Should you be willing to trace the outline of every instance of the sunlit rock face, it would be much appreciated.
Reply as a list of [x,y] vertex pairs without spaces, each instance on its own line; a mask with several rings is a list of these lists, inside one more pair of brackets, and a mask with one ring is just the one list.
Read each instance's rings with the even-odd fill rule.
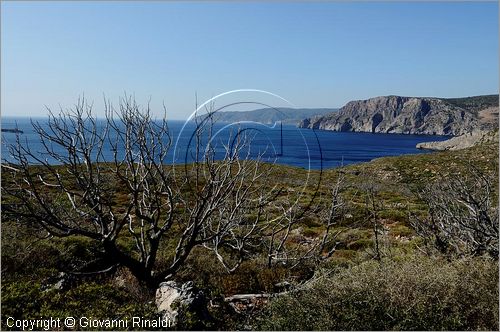
[[383,96],[369,99],[349,102],[337,112],[322,116],[305,119],[298,126],[304,128],[349,132],[395,133],[412,134],[447,135],[460,135],[486,129],[491,129],[497,126],[498,116],[498,98],[494,107],[495,98],[489,98],[486,103],[477,102],[468,104],[462,101],[468,98],[460,99],[461,104],[451,99],[390,96]]

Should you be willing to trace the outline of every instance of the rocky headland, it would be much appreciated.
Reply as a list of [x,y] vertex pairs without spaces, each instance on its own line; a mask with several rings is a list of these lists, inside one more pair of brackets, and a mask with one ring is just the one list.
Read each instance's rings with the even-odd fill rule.
[[472,97],[448,99],[444,98],[422,97],[384,96],[349,102],[337,112],[305,119],[299,123],[299,127],[305,128],[338,131],[351,132],[393,133],[412,134],[446,135],[455,136],[498,129],[498,106],[499,102],[498,95],[488,95]]

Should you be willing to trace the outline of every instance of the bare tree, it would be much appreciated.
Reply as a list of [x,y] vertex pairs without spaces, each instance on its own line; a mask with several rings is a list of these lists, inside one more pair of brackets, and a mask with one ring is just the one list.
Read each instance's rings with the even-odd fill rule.
[[[331,257],[335,252],[337,248],[339,235],[343,232],[335,226],[340,226],[348,211],[348,206],[342,195],[346,187],[345,173],[340,170],[337,174],[336,180],[329,188],[326,204],[321,203],[314,208],[306,209],[300,205],[289,203],[294,201],[289,195],[285,201],[289,204],[279,204],[281,212],[275,222],[269,225],[269,235],[266,239],[268,266],[269,267],[276,263],[286,264],[291,268],[295,267],[304,262],[313,263],[317,264]],[[323,231],[317,238],[305,239],[298,245],[290,240],[293,233],[297,235],[298,226],[304,217],[309,217],[312,216],[318,216],[323,227]]]
[[325,231],[323,233],[317,250],[318,252],[317,257],[321,257],[321,259],[326,259],[331,257],[335,253],[338,243],[338,238],[342,231],[340,230],[336,230],[335,227],[338,226],[344,221],[349,209],[348,204],[342,195],[344,190],[346,189],[346,182],[345,173],[341,170],[339,170],[337,178],[334,184],[330,189],[329,204],[329,208],[326,215],[323,219],[323,223],[325,227]]
[[417,233],[427,239],[433,239],[436,246],[441,252],[447,253],[480,255],[487,254],[498,259],[499,234],[498,230],[499,222],[497,182],[498,166],[495,162],[488,172],[468,162],[464,162],[464,170],[459,174],[453,174],[446,177],[442,177],[418,190],[417,195],[426,206],[428,210],[428,214],[424,218],[415,214],[410,214],[410,220]]
[[[276,193],[265,186],[269,167],[248,157],[250,141],[239,130],[223,145],[224,157],[217,161],[213,139],[210,118],[197,126],[194,137],[195,143],[194,161],[184,167],[184,172],[180,172],[181,166],[169,166],[166,159],[173,144],[165,116],[159,120],[153,119],[149,106],[142,110],[131,97],[121,100],[117,111],[106,101],[105,120],[97,120],[92,113],[92,106],[81,99],[72,110],[55,115],[50,111],[48,124],[32,123],[43,147],[43,151],[36,151],[18,135],[16,143],[9,148],[13,161],[5,170],[8,184],[2,185],[2,197],[8,197],[9,203],[4,205],[4,210],[12,218],[41,227],[48,235],[56,237],[82,236],[92,239],[101,245],[103,257],[113,266],[121,265],[129,269],[135,277],[153,287],[166,278],[173,276],[185,262],[195,246],[212,250],[227,270],[232,271],[251,253],[251,249],[260,245],[272,219],[267,208],[276,198]],[[175,247],[169,263],[159,267],[156,263],[163,241],[175,241]],[[134,242],[133,250],[125,248],[121,240]]]
[[376,196],[377,192],[376,187],[374,183],[369,180],[365,185],[365,209],[367,216],[371,223],[374,236],[374,258],[377,260],[381,260],[382,256],[381,251],[381,240],[380,238],[383,233],[383,224],[382,226],[379,219],[379,215],[381,208],[379,202]]
[[371,226],[373,233],[373,251],[370,250],[369,254],[375,259],[380,261],[383,255],[386,254],[383,249],[388,249],[387,235],[387,231],[381,219],[381,214],[385,208],[382,200],[379,195],[383,188],[383,184],[377,181],[378,174],[372,170],[366,170],[360,175],[361,182],[356,185],[364,201],[364,209],[366,220]]

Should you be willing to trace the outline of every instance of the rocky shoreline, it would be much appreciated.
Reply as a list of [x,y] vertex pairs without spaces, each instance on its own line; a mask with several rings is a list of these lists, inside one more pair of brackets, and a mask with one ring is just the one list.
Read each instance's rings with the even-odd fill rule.
[[480,131],[462,135],[443,141],[426,142],[417,144],[416,147],[418,149],[424,149],[438,151],[444,151],[448,150],[452,151],[459,150],[471,147],[480,144],[494,142],[499,140],[499,135],[498,131],[494,132],[488,131]]

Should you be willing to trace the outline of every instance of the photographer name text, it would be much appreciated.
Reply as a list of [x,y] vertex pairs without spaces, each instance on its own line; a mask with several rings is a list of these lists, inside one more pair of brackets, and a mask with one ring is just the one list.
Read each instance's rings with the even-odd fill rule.
[[84,329],[107,328],[117,329],[140,328],[144,329],[159,328],[170,328],[174,325],[171,319],[159,317],[155,319],[148,319],[141,317],[133,317],[121,319],[99,319],[86,317],[74,318],[76,317],[55,318],[51,317],[47,318],[33,319],[16,319],[13,317],[8,317],[6,321],[7,327],[18,330],[29,331],[71,329]]

